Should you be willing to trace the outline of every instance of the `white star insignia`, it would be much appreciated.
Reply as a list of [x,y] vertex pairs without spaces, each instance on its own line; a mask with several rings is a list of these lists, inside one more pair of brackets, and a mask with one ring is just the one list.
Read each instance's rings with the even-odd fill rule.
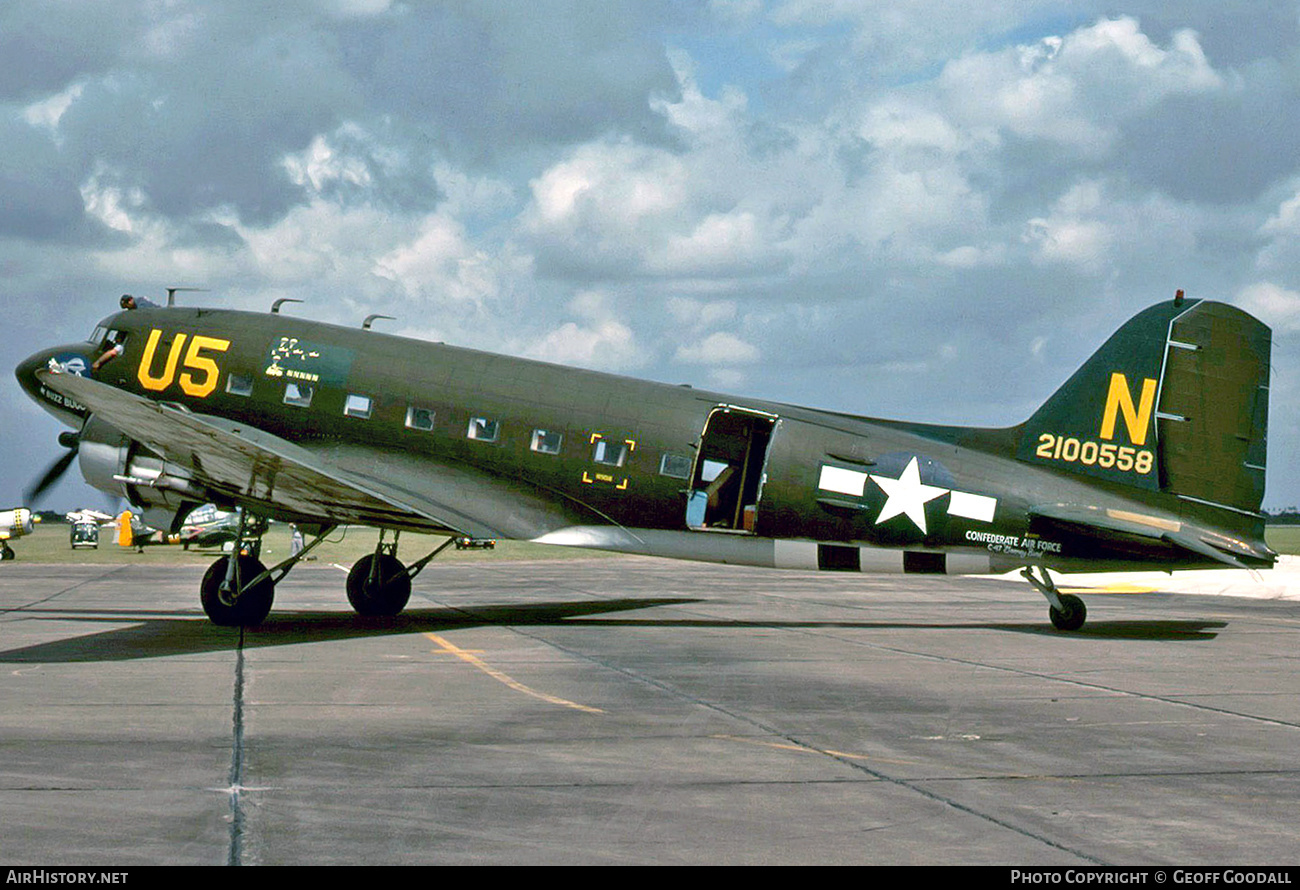
[[897,515],[905,514],[923,533],[927,533],[924,505],[948,492],[948,489],[923,484],[920,479],[918,460],[914,455],[898,479],[874,475],[869,476],[887,495],[887,500],[874,524],[878,525]]

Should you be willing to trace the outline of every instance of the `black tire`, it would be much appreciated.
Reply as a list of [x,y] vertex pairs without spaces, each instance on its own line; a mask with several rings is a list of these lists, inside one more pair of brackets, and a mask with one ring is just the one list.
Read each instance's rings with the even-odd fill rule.
[[[204,611],[212,622],[220,626],[256,626],[265,620],[272,607],[274,596],[274,583],[268,578],[247,590],[233,601],[228,593],[221,590],[227,572],[228,556],[215,561],[206,572],[201,585],[201,601]],[[265,570],[264,565],[254,557],[243,555],[238,557],[239,576],[245,584]]]
[[1085,604],[1079,597],[1072,594],[1059,594],[1058,597],[1064,609],[1060,610],[1053,606],[1048,609],[1051,622],[1057,629],[1065,631],[1074,631],[1079,629],[1085,624],[1087,612]]
[[0,548],[0,560],[12,560],[16,558],[16,554],[14,550],[6,545]]
[[389,617],[399,614],[407,605],[411,592],[411,578],[406,574],[404,565],[396,558],[388,554],[379,555],[379,578],[377,583],[370,580],[371,568],[375,556],[371,554],[363,557],[356,562],[349,573],[346,585],[348,600],[357,613],[364,616]]

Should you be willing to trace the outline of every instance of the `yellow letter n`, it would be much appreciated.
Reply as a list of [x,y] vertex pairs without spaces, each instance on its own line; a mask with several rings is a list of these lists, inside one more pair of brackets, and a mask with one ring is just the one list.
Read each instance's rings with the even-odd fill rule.
[[1135,407],[1125,375],[1114,371],[1111,376],[1100,432],[1101,439],[1113,440],[1117,412],[1122,412],[1131,442],[1136,446],[1143,446],[1145,442],[1154,405],[1157,383],[1156,379],[1144,378],[1139,406]]

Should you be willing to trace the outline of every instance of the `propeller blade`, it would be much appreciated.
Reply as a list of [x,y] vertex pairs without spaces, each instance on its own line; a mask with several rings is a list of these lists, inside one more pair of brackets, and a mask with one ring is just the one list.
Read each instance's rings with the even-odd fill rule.
[[77,448],[72,448],[54,462],[34,485],[25,491],[24,497],[29,507],[34,506],[37,500],[62,477],[77,456]]

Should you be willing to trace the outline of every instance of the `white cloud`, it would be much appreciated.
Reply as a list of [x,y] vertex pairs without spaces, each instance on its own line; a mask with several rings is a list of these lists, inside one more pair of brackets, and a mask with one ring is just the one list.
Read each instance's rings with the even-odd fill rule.
[[45,99],[30,104],[22,109],[22,117],[32,126],[48,131],[55,140],[56,145],[61,145],[63,141],[58,128],[61,120],[68,109],[82,95],[85,85],[81,83],[75,83]]
[[1237,306],[1255,316],[1278,331],[1290,334],[1300,332],[1300,292],[1283,288],[1267,280],[1246,285],[1235,294],[1233,301]]
[[398,283],[406,295],[426,303],[439,304],[466,302],[479,304],[498,295],[502,286],[500,279],[501,265],[495,258],[471,244],[459,222],[440,214],[431,214],[422,221],[419,234],[415,239],[396,247],[374,261],[375,273]]
[[120,185],[121,174],[100,165],[81,186],[81,193],[87,214],[97,219],[109,228],[128,234],[139,231],[143,223],[145,196],[141,190]]
[[1061,262],[1073,265],[1090,274],[1097,274],[1105,269],[1114,237],[1110,227],[1097,216],[1103,210],[1101,185],[1096,182],[1084,182],[1071,189],[1057,201],[1050,216],[1028,220],[1024,239],[1035,246],[1038,258],[1048,262]]
[[368,167],[362,159],[347,156],[333,147],[325,136],[317,134],[309,147],[301,152],[286,156],[283,163],[291,181],[319,193],[331,182],[340,182],[363,187],[369,186],[372,181]]
[[1223,90],[1226,79],[1211,67],[1194,32],[1182,29],[1174,34],[1168,50],[1155,45],[1141,30],[1135,18],[1105,19],[1061,37],[1048,37],[1035,44],[964,56],[947,64],[940,78],[949,114],[968,128],[994,127],[1019,137],[1039,139],[1064,145],[1091,156],[1111,150],[1123,121],[1148,109],[1168,96]]
[[684,363],[693,364],[730,366],[752,364],[759,360],[761,353],[757,348],[729,332],[716,332],[695,343],[682,345],[677,350],[675,356],[676,360]]
[[523,355],[541,360],[607,371],[623,372],[645,367],[650,354],[638,344],[631,328],[618,317],[618,312],[608,294],[593,290],[578,293],[569,303],[568,310],[583,319],[582,323],[567,321],[518,350]]
[[731,300],[713,301],[705,301],[673,296],[666,300],[666,307],[675,322],[691,330],[704,330],[733,319],[737,312],[737,304]]
[[524,352],[526,356],[552,362],[608,371],[625,371],[645,366],[645,353],[637,344],[630,327],[614,320],[606,320],[588,325],[567,322],[548,333]]

